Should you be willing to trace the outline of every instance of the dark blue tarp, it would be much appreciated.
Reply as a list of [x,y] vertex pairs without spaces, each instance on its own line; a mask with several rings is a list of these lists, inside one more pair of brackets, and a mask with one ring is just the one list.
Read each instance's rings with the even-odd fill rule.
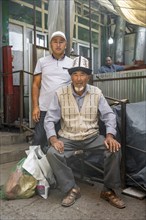
[[[138,182],[138,184],[142,185],[146,188],[146,101],[142,101],[144,102],[132,103],[126,104],[126,156],[125,154],[126,158],[125,157],[126,163],[126,170],[129,175],[132,176],[133,179]],[[117,115],[118,129],[120,135],[121,121],[121,108],[120,106],[116,106],[115,108],[114,106],[114,111]],[[136,185],[136,183],[129,178],[127,178],[127,184],[130,185]]]
[[[126,171],[135,181],[132,181],[130,178],[126,177],[126,184],[130,186],[138,186],[135,182],[136,180],[139,185],[146,187],[146,102],[140,102],[138,103],[134,103],[126,104],[126,145],[129,145],[133,148],[128,148],[130,147],[126,146],[126,159],[125,163],[126,167]],[[98,158],[95,154],[91,153],[87,153],[86,157],[86,161],[90,162],[94,165],[101,168],[103,171],[103,155],[98,155]],[[113,109],[117,117],[117,132],[118,130],[117,138],[120,142],[121,136],[121,105],[118,105],[113,107]],[[91,177],[95,177],[103,179],[103,175],[102,175],[93,169],[88,166],[85,165],[85,173],[89,176]],[[77,171],[79,170],[80,166],[80,164],[78,160],[73,159],[73,168]],[[101,122],[101,132],[103,135],[105,131],[103,125]]]

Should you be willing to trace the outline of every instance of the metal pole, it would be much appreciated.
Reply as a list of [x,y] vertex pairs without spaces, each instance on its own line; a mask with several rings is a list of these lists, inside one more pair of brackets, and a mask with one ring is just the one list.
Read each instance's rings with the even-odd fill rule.
[[65,32],[67,40],[67,44],[66,53],[67,56],[70,56],[70,1],[69,0],[65,0]]
[[33,69],[34,71],[35,67],[37,59],[36,44],[36,0],[33,0],[33,16],[34,30],[34,37],[33,52]]
[[121,104],[121,138],[122,154],[121,169],[121,174],[122,184],[122,188],[125,188],[126,184],[126,105],[127,99],[126,101],[122,101]]
[[3,32],[2,29],[2,1],[0,1],[0,127],[1,129],[1,125],[3,121],[3,78],[1,72],[2,74],[2,62],[3,64],[2,55],[2,36]]
[[20,131],[22,134],[23,128],[23,112],[24,104],[23,100],[24,96],[24,92],[23,88],[24,82],[23,74],[23,70],[21,71],[20,72]]
[[[89,39],[90,49],[90,53],[89,57],[90,55],[89,60],[89,68],[92,69],[92,35],[91,26],[92,28],[91,19],[91,1],[93,0],[89,0]],[[90,78],[89,84],[93,85],[93,74]]]
[[[4,46],[8,46],[9,44],[9,1],[0,1],[0,72],[3,73],[3,52],[2,47]],[[5,110],[4,109],[4,101],[5,103],[4,95],[5,95],[3,91],[4,89],[3,75],[1,73],[0,76],[0,126],[1,128],[1,123],[4,123]]]
[[93,0],[89,0],[89,36],[90,50],[90,55],[89,66],[92,70],[92,35],[91,26],[92,28],[91,19],[91,1]]

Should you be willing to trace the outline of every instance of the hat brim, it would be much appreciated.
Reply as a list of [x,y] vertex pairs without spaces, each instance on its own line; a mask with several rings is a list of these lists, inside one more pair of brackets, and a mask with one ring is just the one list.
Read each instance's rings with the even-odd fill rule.
[[55,34],[57,35],[52,36],[50,40],[50,42],[51,42],[53,38],[57,37],[61,37],[62,38],[66,41],[67,41],[65,36],[64,36],[60,34]]
[[78,71],[82,71],[89,75],[91,75],[92,71],[91,69],[83,67],[75,67],[68,69],[68,71],[70,75],[75,72]]

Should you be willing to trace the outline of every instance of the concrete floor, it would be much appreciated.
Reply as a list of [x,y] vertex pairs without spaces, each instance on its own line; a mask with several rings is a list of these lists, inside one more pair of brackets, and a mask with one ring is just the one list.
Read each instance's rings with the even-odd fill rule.
[[[37,195],[29,199],[13,200],[5,201],[7,200],[1,200],[0,203],[1,208],[0,219],[3,220],[17,220],[15,219],[22,220],[146,220],[146,199],[141,199],[143,200],[138,199],[128,196],[122,194],[121,196],[124,200],[126,204],[126,209],[118,209],[112,206],[107,202],[100,198],[100,192],[102,188],[102,184],[95,182],[94,186],[91,186],[85,183],[78,182],[79,187],[80,185],[82,197],[78,199],[74,205],[68,208],[62,207],[60,203],[63,195],[61,193],[58,189],[51,190],[49,195],[47,199],[42,198]],[[8,176],[11,168],[16,162],[12,162],[14,163],[4,164],[0,166],[1,176],[1,185],[4,183]]]

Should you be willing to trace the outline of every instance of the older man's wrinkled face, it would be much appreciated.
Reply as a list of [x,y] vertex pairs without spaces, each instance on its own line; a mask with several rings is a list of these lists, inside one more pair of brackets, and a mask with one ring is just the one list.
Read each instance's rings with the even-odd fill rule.
[[73,85],[73,87],[76,93],[80,95],[82,95],[86,87],[86,85],[88,82],[90,78],[90,76],[84,72],[82,71],[77,71],[73,73],[72,73],[71,77]]

